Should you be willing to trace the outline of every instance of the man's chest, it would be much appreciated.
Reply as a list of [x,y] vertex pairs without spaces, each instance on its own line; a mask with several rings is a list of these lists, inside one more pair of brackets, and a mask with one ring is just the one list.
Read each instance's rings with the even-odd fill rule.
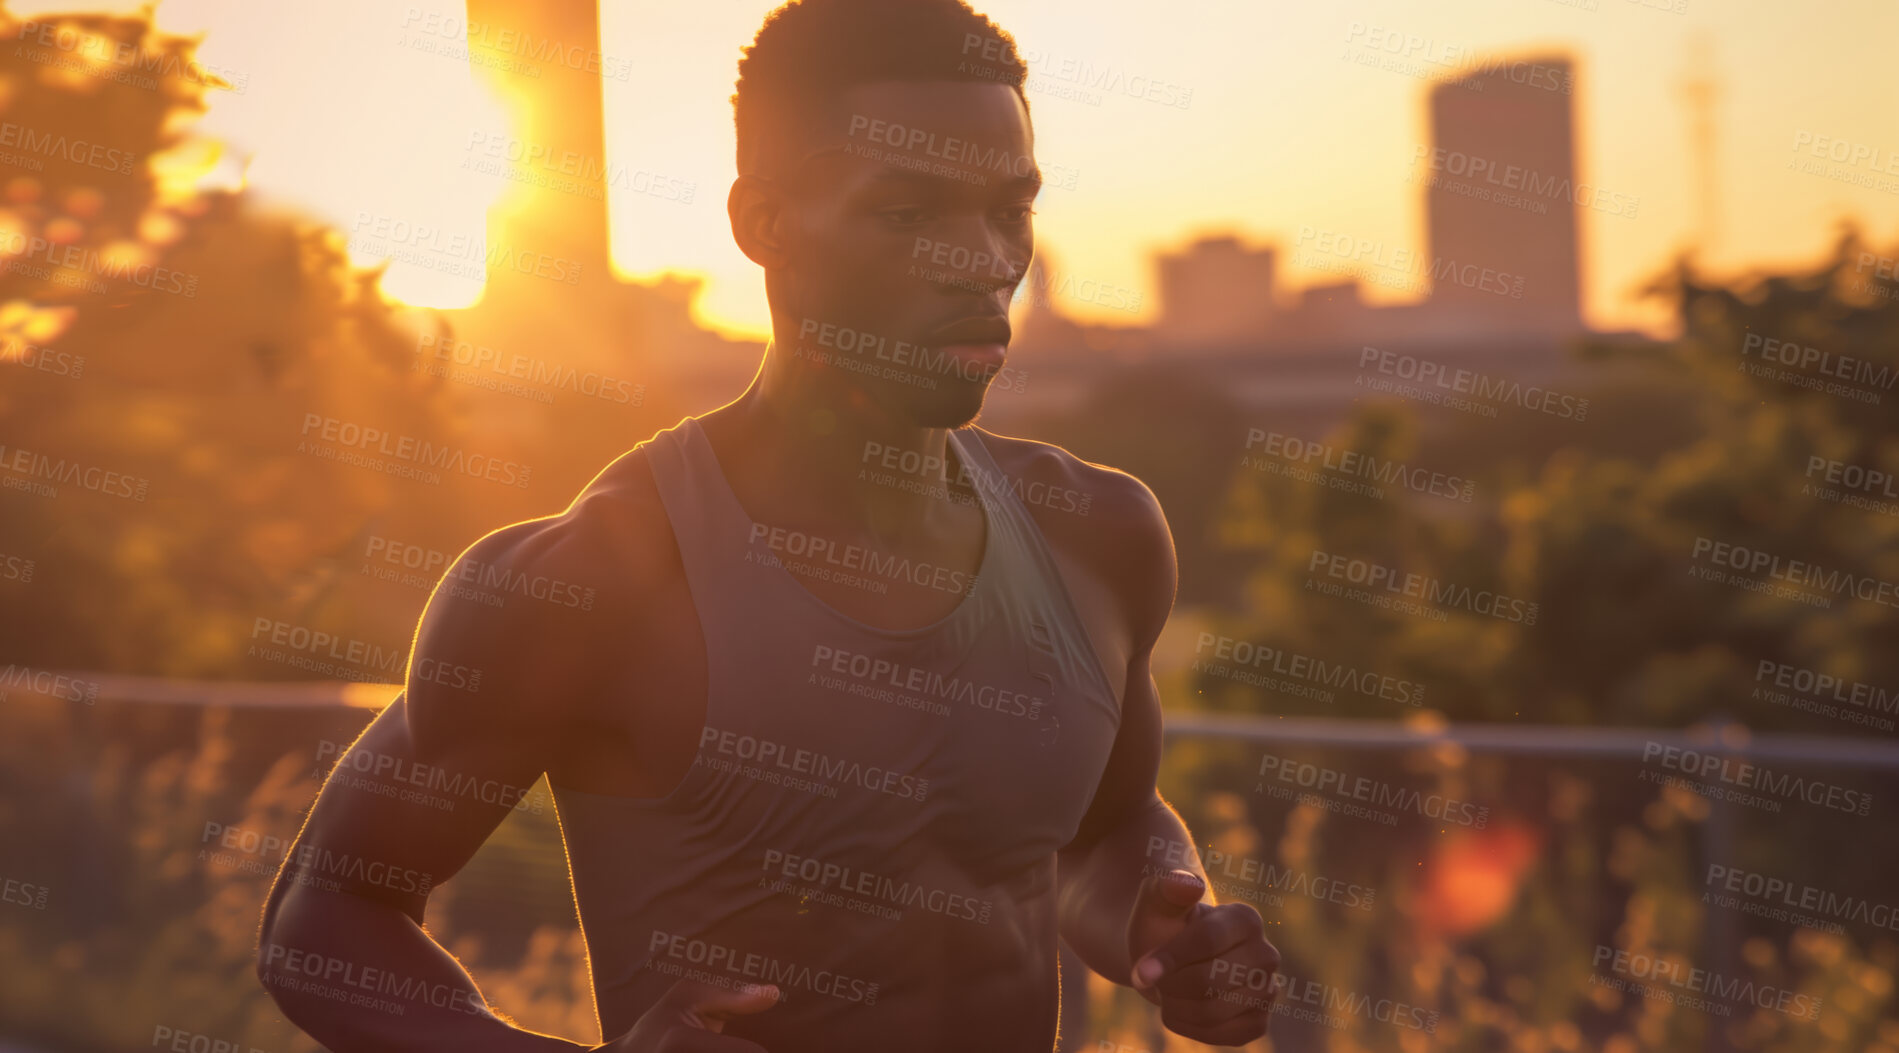
[[[1019,649],[1027,680],[1009,673],[988,679],[924,660],[900,646],[874,658],[842,637],[794,645],[783,632],[763,631],[746,639],[710,641],[684,574],[654,584],[638,620],[619,626],[599,646],[617,653],[566,736],[556,781],[595,793],[632,798],[660,798],[679,785],[699,756],[709,717],[708,693],[715,679],[713,662],[741,662],[752,671],[751,686],[826,685],[832,692],[868,698],[896,693],[919,712],[942,712],[958,705],[1034,721],[1037,737],[1059,739],[1060,707],[1052,708],[1058,686],[1069,695],[1088,690],[1073,675],[1059,685],[1049,671],[1048,642],[1032,623],[1018,643],[995,637],[981,646]],[[1055,542],[1050,552],[1072,609],[1070,623],[1086,644],[1080,659],[1097,665],[1116,713],[1125,692],[1130,636],[1120,602],[1107,575]],[[808,707],[802,716],[814,720],[856,720],[849,706]],[[1062,613],[1054,606],[1044,616]]]

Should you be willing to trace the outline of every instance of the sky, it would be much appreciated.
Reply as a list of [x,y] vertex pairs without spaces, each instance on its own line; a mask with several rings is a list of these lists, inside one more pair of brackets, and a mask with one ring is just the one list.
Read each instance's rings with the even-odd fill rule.
[[[1811,263],[1833,243],[1840,220],[1855,217],[1878,243],[1899,239],[1899,122],[1889,52],[1899,33],[1899,5],[1883,0],[1796,5],[1759,0],[1463,0],[1425,5],[1391,0],[1334,4],[1176,0],[1158,8],[1149,0],[987,0],[973,4],[1014,35],[1029,61],[1038,163],[1062,174],[1037,203],[1038,250],[1074,281],[1141,293],[1137,311],[1120,296],[1057,303],[1064,312],[1092,322],[1146,325],[1158,314],[1150,257],[1210,233],[1233,232],[1251,245],[1279,245],[1282,290],[1330,279],[1291,260],[1302,236],[1324,231],[1420,253],[1427,248],[1415,153],[1429,140],[1423,117],[1431,78],[1493,56],[1572,55],[1581,180],[1633,202],[1634,216],[1583,210],[1584,316],[1598,328],[1656,328],[1666,320],[1664,305],[1634,295],[1696,232],[1699,200],[1683,85],[1696,46],[1715,82],[1716,240],[1702,258],[1719,273]],[[505,134],[509,107],[460,61],[412,32],[419,16],[460,12],[453,0],[336,0],[305,6],[278,0],[164,0],[157,12],[161,29],[204,37],[198,57],[242,89],[214,93],[201,131],[231,144],[232,161],[259,195],[360,232],[387,216],[478,234],[505,185],[463,168],[472,134]],[[768,326],[762,275],[733,245],[723,203],[734,172],[730,98],[740,52],[774,4],[768,0],[703,0],[690,4],[609,1],[602,9],[602,52],[630,64],[626,79],[605,79],[609,160],[694,185],[691,199],[617,192],[611,200],[614,266],[628,277],[651,278],[668,269],[704,276],[699,321],[733,335],[763,338]],[[395,265],[385,279],[391,296],[429,306],[467,306],[480,283]],[[1072,97],[1081,67],[1124,87]],[[14,1],[16,14],[69,9],[69,4]],[[1407,297],[1366,287],[1373,302]],[[101,3],[90,9],[133,10],[138,4]]]

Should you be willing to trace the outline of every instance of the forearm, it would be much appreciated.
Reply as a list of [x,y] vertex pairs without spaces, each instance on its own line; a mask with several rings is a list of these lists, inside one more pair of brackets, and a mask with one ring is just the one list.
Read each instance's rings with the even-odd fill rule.
[[593,1047],[518,1029],[492,1014],[467,971],[412,919],[392,907],[343,893],[299,887],[272,904],[259,941],[258,975],[287,1018],[327,1048],[372,1053],[421,1053],[435,1050],[486,1053],[576,1053]]
[[[1117,983],[1130,986],[1132,964],[1128,944],[1129,919],[1141,884],[1152,874],[1177,869],[1188,870],[1207,879],[1188,829],[1171,807],[1156,797],[1149,806],[1108,832],[1085,851],[1058,856],[1058,928],[1063,939],[1090,969]],[[1216,903],[1210,880],[1201,901]]]

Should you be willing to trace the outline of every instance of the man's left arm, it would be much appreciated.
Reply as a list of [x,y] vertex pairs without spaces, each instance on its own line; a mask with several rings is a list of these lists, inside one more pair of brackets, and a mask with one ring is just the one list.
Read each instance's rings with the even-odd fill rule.
[[1128,620],[1130,645],[1119,729],[1099,785],[1073,841],[1058,853],[1058,923],[1062,938],[1090,969],[1115,982],[1132,986],[1162,1009],[1163,1024],[1185,1037],[1225,1045],[1241,1045],[1265,1033],[1280,955],[1264,938],[1261,917],[1250,904],[1217,902],[1187,826],[1157,792],[1156,784],[1162,752],[1162,712],[1150,665],[1151,652],[1174,602],[1178,570],[1171,536],[1156,499],[1138,480],[1123,475],[1125,497],[1112,502],[1119,521],[1108,542],[1119,548],[1103,564],[1126,576],[1112,587]]

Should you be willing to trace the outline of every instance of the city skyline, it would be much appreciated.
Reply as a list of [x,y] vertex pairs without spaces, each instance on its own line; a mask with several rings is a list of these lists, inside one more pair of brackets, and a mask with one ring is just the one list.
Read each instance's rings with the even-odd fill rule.
[[[1216,12],[1181,12],[1189,31],[1159,39],[1097,4],[999,2],[984,5],[1029,53],[1040,160],[1072,184],[1045,191],[1037,230],[1050,252],[1089,282],[1143,293],[1138,311],[1079,301],[1062,308],[1091,324],[1153,324],[1159,309],[1152,257],[1217,232],[1253,243],[1291,243],[1307,226],[1421,251],[1427,219],[1410,182],[1432,80],[1504,59],[1558,51],[1574,55],[1579,178],[1633,205],[1636,215],[1584,215],[1583,314],[1594,329],[1655,324],[1660,307],[1633,300],[1632,290],[1663,268],[1699,223],[1686,81],[1690,41],[1710,40],[1714,141],[1720,201],[1757,203],[1718,214],[1723,237],[1708,264],[1726,273],[1810,261],[1826,250],[1839,218],[1855,216],[1876,241],[1899,227],[1899,173],[1886,173],[1899,142],[1879,88],[1877,42],[1899,26],[1899,11],[1858,3],[1856,18],[1819,27],[1764,2],[1715,9],[1677,2],[1499,4],[1481,14],[1416,12],[1394,3],[1364,3],[1346,11],[1224,11],[1221,34],[1191,32]],[[460,5],[384,7],[348,0],[294,28],[221,0],[171,0],[158,11],[161,27],[205,35],[199,56],[239,80],[241,91],[215,93],[203,130],[232,144],[225,179],[237,179],[237,157],[252,156],[247,185],[265,197],[311,211],[347,231],[364,213],[479,234],[482,214],[509,182],[478,171],[485,149],[519,136],[512,100],[478,87],[446,15]],[[769,1],[681,13],[611,4],[602,11],[607,166],[633,175],[609,200],[615,270],[647,281],[670,269],[703,283],[695,317],[738,338],[761,335],[763,281],[726,232],[722,196],[730,175],[730,83],[739,48]],[[465,306],[480,285],[392,265],[389,294],[420,306]],[[1290,287],[1323,287],[1329,276],[1281,262],[1280,279]],[[318,72],[327,84],[321,98],[292,90]],[[1416,299],[1368,288],[1370,303]],[[1164,162],[1183,155],[1208,159],[1188,169]],[[38,2],[13,6],[25,15],[59,6]]]

